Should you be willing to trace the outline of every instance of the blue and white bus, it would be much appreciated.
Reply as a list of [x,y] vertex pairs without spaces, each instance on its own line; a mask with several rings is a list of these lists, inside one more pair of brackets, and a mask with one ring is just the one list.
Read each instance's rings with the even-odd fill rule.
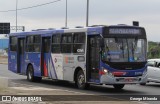
[[100,84],[113,85],[117,89],[122,89],[125,84],[142,84],[146,82],[147,76],[146,56],[147,46],[147,42],[145,28],[137,26],[119,25],[112,25],[110,26],[95,26],[78,28],[66,29],[40,30],[28,32],[12,33],[9,36],[9,44],[8,69],[13,72],[18,74],[27,75],[27,79],[30,81],[41,81],[43,77],[58,80],[62,80],[71,81],[75,82],[76,86],[81,89],[85,89],[91,84]]

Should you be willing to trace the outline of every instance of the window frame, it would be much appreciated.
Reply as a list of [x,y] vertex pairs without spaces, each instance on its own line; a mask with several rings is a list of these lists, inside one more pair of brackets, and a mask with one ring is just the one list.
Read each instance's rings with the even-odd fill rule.
[[[77,55],[81,54],[79,55],[85,54],[86,47],[85,49],[86,45],[86,33],[84,32],[76,32],[73,34],[73,54],[77,54],[75,55],[79,54]],[[84,52],[74,52],[75,49],[74,48],[75,48],[74,45],[83,45],[83,48]],[[83,35],[84,36],[83,39],[79,39],[77,43],[75,40],[75,36],[78,36],[78,35],[82,36]],[[80,42],[81,40],[82,42]],[[80,37],[78,37],[78,38],[79,38]],[[79,40],[80,40],[80,41],[79,42]],[[82,41],[82,40],[83,40],[84,41]],[[77,50],[77,49],[76,48],[76,50]]]
[[[51,40],[51,52],[55,54],[61,53],[61,34],[53,34]],[[57,46],[55,49],[54,46],[54,45],[59,45],[59,49],[58,47],[59,50],[58,51],[54,51],[54,49],[57,50]],[[53,40],[55,36],[56,40],[55,43]],[[57,40],[58,38],[58,42]]]
[[[30,35],[29,36],[26,36],[26,50],[25,50],[26,52],[34,52],[34,53],[40,53],[41,52],[41,35],[40,34]],[[40,39],[39,42],[36,42],[35,39],[38,36],[39,36],[39,38]],[[29,49],[29,46],[31,49]],[[29,40],[30,37],[31,39]],[[39,47],[37,48],[37,47]],[[37,49],[37,50],[36,50]]]
[[[65,54],[69,54],[73,53],[73,33],[63,33],[61,36],[61,53]],[[67,40],[65,42],[63,41],[63,37],[67,37]],[[70,52],[66,52],[69,50],[67,49],[70,44],[70,48],[69,46],[70,50]],[[68,39],[69,41],[69,37],[71,37],[71,41],[69,43]],[[66,50],[62,50],[65,49],[66,48]]]
[[[17,50],[18,38],[15,36],[10,36],[10,42],[9,40],[10,48],[11,53],[12,52],[16,52]],[[12,38],[16,38],[15,39],[14,41],[16,41],[12,43]],[[13,48],[14,45],[14,50]]]

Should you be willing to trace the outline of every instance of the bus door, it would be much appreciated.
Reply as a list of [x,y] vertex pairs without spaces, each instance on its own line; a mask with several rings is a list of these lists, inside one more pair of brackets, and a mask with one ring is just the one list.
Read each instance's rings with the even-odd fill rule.
[[25,44],[24,46],[25,42],[25,38],[19,38],[18,41],[18,48],[17,61],[17,73],[21,73],[24,74],[25,72],[24,68],[25,64],[24,58],[25,60],[24,55],[24,51],[25,47],[24,49]]
[[95,36],[91,35],[93,36],[88,36],[88,42],[87,46],[88,44],[87,48],[88,46],[87,50],[88,54],[87,52],[87,62],[88,60],[87,65],[87,69],[89,70],[87,70],[89,77],[87,79],[90,81],[97,82],[95,81],[99,80],[99,74],[100,60],[100,52],[99,54],[100,50],[100,40],[99,42],[100,36],[95,35],[97,36]]
[[50,46],[51,42],[51,37],[42,37],[42,41],[41,56],[41,72],[42,76],[47,77],[48,77],[49,66],[49,62],[51,55],[50,54],[50,50],[51,44]]

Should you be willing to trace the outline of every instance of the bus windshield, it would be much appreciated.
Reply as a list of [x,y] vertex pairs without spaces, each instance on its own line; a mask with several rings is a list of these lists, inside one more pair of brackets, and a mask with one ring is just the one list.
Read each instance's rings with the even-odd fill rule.
[[104,38],[104,45],[102,53],[102,59],[103,61],[116,62],[145,62],[146,58],[146,39],[130,38]]

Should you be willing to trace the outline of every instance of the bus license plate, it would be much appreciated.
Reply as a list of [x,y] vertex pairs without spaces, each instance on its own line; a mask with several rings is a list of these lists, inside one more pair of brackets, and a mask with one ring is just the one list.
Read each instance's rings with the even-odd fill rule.
[[125,82],[133,82],[135,80],[132,78],[127,78],[126,77]]

